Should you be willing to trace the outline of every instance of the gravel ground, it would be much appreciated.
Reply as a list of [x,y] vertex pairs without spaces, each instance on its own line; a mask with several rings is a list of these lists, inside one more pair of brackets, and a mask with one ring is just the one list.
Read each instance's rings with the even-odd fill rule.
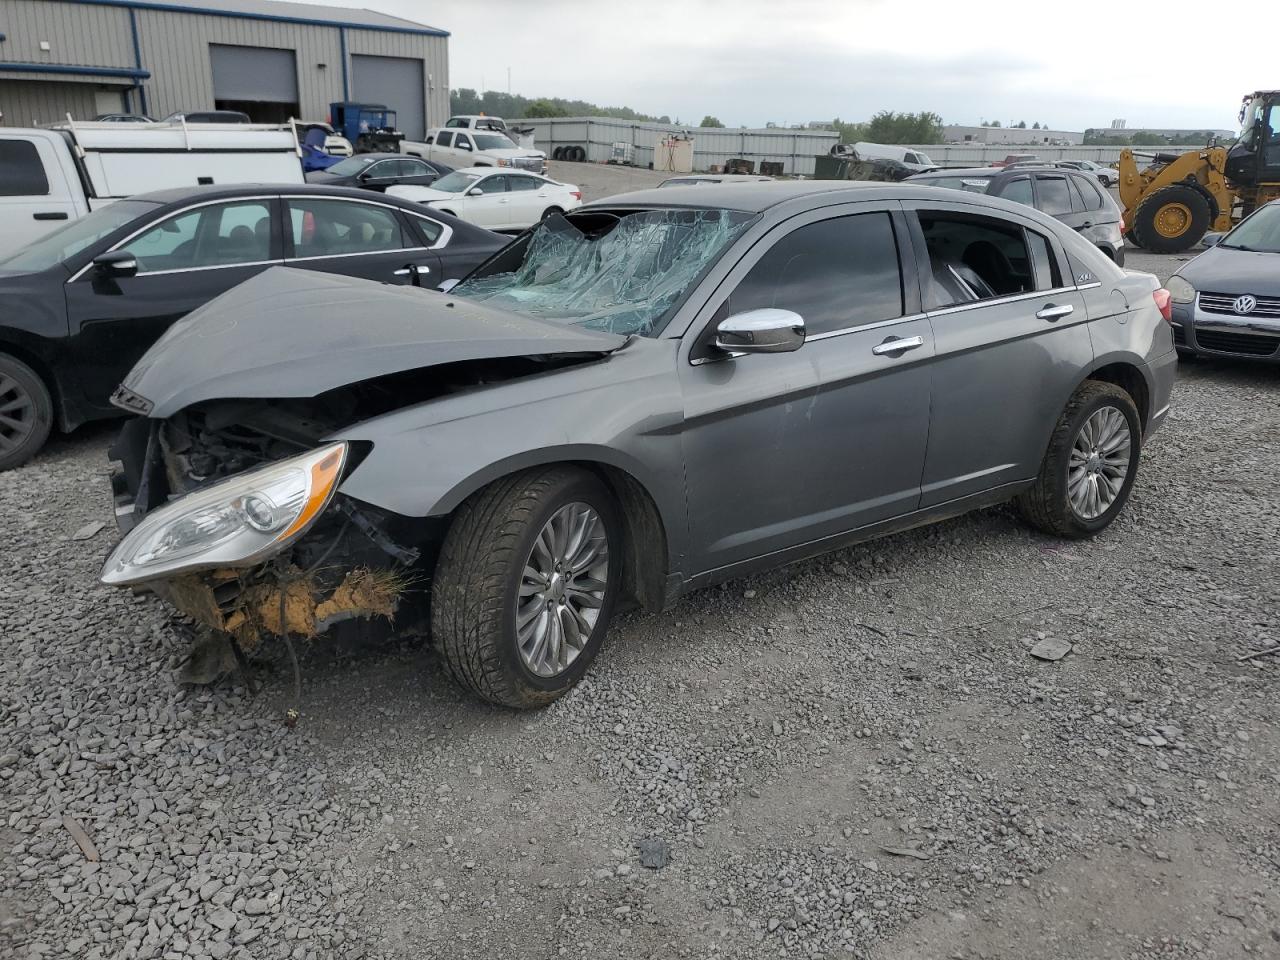
[[[186,690],[173,680],[187,640],[161,603],[96,586],[94,577],[113,536],[84,526],[109,517],[105,464],[110,425],[58,440],[30,466],[0,476],[0,548],[9,568],[0,592],[0,957],[60,958],[789,957],[966,958],[1074,958],[1226,958],[1280,955],[1280,813],[1275,694],[1280,658],[1237,659],[1280,643],[1276,625],[1280,370],[1203,362],[1183,366],[1170,420],[1146,450],[1131,506],[1111,530],[1090,543],[1062,543],[1033,533],[1000,507],[690,596],[665,616],[623,618],[583,685],[542,713],[516,714],[479,705],[450,686],[420,643],[362,651],[319,643],[304,655],[303,719],[291,730],[282,721],[292,696],[286,669],[265,663],[257,696],[234,684]],[[1027,654],[1039,639],[1068,641],[1074,649],[1056,664]],[[1168,275],[1169,257],[1131,264]]]

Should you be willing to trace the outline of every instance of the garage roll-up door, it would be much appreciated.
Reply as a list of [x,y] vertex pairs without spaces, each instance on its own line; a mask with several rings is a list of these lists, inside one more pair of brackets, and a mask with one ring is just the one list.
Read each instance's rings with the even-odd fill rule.
[[386,57],[367,55],[351,55],[353,100],[365,103],[380,103],[397,112],[397,124],[409,140],[421,140],[425,134],[426,122],[423,62],[419,59]]
[[296,64],[294,50],[256,47],[210,44],[210,51],[215,101],[251,101],[290,104],[299,103]]

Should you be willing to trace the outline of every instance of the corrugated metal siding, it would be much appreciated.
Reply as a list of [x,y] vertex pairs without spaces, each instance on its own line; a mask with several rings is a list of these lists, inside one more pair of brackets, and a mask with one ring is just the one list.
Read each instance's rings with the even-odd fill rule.
[[[1043,160],[1050,162],[1057,160],[1090,160],[1107,165],[1118,161],[1121,148],[1100,146],[1043,147],[999,144],[986,146],[979,144],[954,145],[922,144],[907,147],[925,152],[935,164],[945,167],[973,167],[988,166],[993,162],[1003,160],[1012,153],[1033,154]],[[1161,149],[1154,147],[1137,147],[1139,151]],[[1173,147],[1173,152],[1182,152],[1189,148]]]
[[447,45],[447,38],[382,32],[378,31],[347,29],[347,54],[423,59],[424,100],[426,105],[425,127],[441,126],[449,117],[449,99]]
[[785,174],[810,176],[814,173],[814,155],[827,153],[838,140],[836,132],[815,130],[728,128],[690,128],[667,124],[633,122],[611,118],[522,119],[519,124],[535,127],[535,146],[549,155],[556,146],[576,145],[586,147],[591,162],[607,162],[614,142],[627,142],[634,146],[634,162],[640,167],[652,164],[655,147],[667,134],[689,132],[694,140],[694,170],[703,171],[714,165],[723,166],[729,159],[742,158],[755,162],[757,171],[761,161],[781,162]]
[[40,126],[65,120],[65,115],[69,112],[76,118],[91,118],[97,115],[95,93],[100,88],[93,84],[77,83],[50,83],[25,79],[1,79],[0,84],[0,110],[4,115],[4,127],[27,127]]
[[[127,10],[123,9],[44,0],[0,0],[0,31],[6,38],[0,49],[0,60],[15,62],[66,65],[85,65],[128,68],[135,66]],[[49,52],[40,51],[40,41],[48,41],[52,47]]]
[[143,65],[153,76],[146,84],[150,115],[159,119],[173,112],[211,109],[215,107],[209,44],[222,44],[291,49],[296,52],[299,104],[304,119],[325,119],[330,102],[341,99],[341,67],[339,34],[337,28],[248,20],[140,9],[136,12]]

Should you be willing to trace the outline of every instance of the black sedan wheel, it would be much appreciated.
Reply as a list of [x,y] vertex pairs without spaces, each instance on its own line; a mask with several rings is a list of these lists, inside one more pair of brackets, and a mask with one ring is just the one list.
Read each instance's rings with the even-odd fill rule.
[[433,643],[451,676],[460,684],[495,704],[519,708],[539,707],[555,700],[576,685],[597,653],[609,626],[621,576],[621,529],[615,504],[605,486],[591,474],[568,467],[549,467],[528,471],[499,481],[469,499],[459,509],[444,541],[433,579],[431,625]]
[[39,376],[27,365],[10,356],[0,354],[0,471],[11,469],[26,462],[40,450],[49,436],[53,420],[53,404],[48,390]]

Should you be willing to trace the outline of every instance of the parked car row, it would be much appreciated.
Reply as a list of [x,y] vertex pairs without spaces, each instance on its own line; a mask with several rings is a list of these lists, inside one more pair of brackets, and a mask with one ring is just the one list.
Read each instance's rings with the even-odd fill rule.
[[[505,238],[448,215],[402,200],[349,189],[294,185],[177,188],[120,200],[41,237],[0,262],[0,471],[22,464],[39,450],[53,428],[69,430],[86,421],[120,414],[109,402],[112,392],[147,348],[172,324],[187,313],[273,266],[340,274],[391,284],[431,287],[463,277],[504,245]],[[347,324],[359,324],[362,313],[357,305],[341,312]]]
[[533,173],[507,172],[490,167],[474,167],[452,172],[427,186],[402,185],[390,187],[387,192],[391,195],[429,207],[495,231],[523,230],[548,217],[574,210],[582,204],[582,191],[575,185],[562,183]]

